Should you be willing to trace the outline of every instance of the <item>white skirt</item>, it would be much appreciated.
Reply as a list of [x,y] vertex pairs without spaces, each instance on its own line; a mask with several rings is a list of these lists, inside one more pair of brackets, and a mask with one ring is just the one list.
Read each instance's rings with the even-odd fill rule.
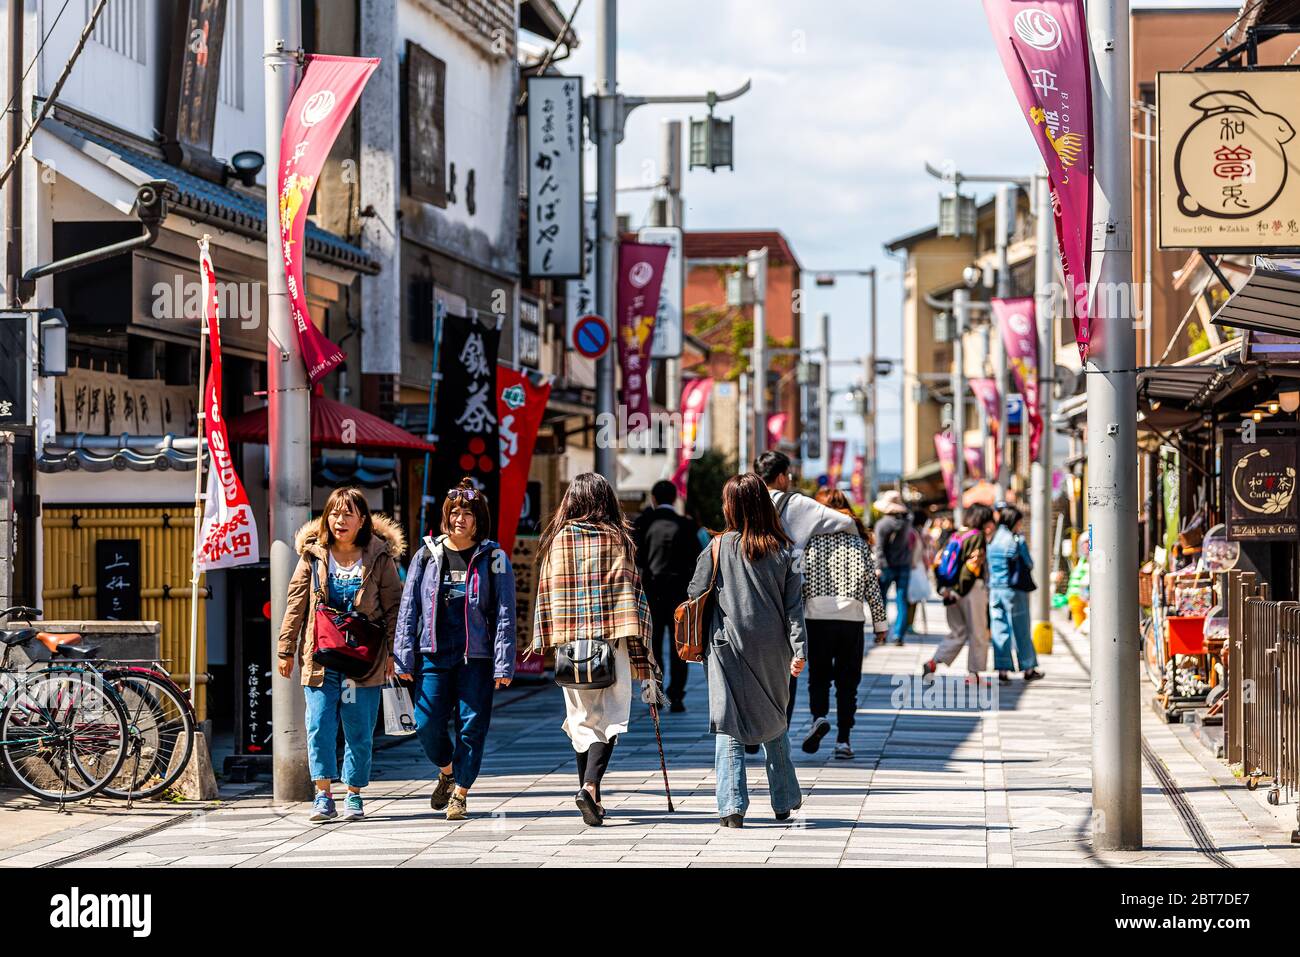
[[596,742],[606,743],[616,735],[626,732],[629,722],[632,697],[632,676],[626,640],[617,639],[612,642],[614,647],[615,681],[611,686],[601,689],[588,689],[562,688],[566,707],[566,717],[562,728],[570,739],[575,752],[584,753]]

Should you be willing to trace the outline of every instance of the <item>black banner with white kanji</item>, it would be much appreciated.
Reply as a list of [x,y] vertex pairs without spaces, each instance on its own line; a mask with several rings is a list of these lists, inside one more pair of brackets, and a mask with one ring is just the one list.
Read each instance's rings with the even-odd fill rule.
[[489,534],[495,538],[499,503],[499,439],[497,415],[496,372],[500,333],[495,324],[487,325],[474,319],[447,315],[443,320],[439,360],[441,379],[437,384],[435,433],[438,452],[432,456],[429,493],[434,498],[429,507],[426,532],[439,530],[442,506],[447,490],[457,485],[461,478],[469,475],[489,499],[494,524]]

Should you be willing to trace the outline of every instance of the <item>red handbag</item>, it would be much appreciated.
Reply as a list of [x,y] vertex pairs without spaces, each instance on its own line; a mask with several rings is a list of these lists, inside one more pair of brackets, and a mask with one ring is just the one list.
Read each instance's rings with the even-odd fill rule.
[[335,669],[347,677],[355,679],[363,678],[372,672],[386,644],[387,636],[384,628],[362,613],[354,610],[341,611],[328,606],[326,593],[320,588],[317,573],[317,562],[312,560],[312,583],[316,601],[313,659],[322,666]]

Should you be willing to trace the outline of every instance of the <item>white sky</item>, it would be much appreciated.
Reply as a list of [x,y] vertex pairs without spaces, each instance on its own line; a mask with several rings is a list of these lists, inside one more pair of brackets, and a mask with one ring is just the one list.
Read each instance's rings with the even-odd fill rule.
[[[885,254],[882,243],[935,222],[939,182],[926,175],[922,163],[954,161],[964,173],[1030,173],[1040,165],[1035,147],[1001,68],[978,0],[707,0],[626,0],[619,4],[619,89],[626,95],[690,94],[731,90],[749,78],[753,89],[739,100],[718,106],[719,115],[735,117],[735,171],[688,171],[683,183],[686,228],[778,228],[786,235],[805,269],[879,267],[879,355],[902,358],[900,264]],[[805,279],[804,347],[817,345],[817,314],[832,314],[832,359],[858,359],[866,350],[866,279],[842,279],[835,290],[818,289]],[[705,115],[705,107],[643,106],[631,114],[618,158],[619,186],[643,185],[657,179],[661,119]],[[898,373],[881,381],[878,420],[883,470],[898,468],[901,400],[911,401]],[[574,23],[582,45],[560,69],[584,75],[587,93],[594,87],[596,0],[584,0]],[[850,438],[850,456],[861,449],[861,424],[842,398],[832,403],[832,436]],[[651,197],[649,191],[622,194],[619,211],[631,214],[634,227],[644,224]],[[850,386],[858,369],[843,366],[832,373],[833,388]],[[1146,0],[1132,6],[1240,6],[1234,3],[1196,3]],[[835,430],[834,419],[843,416],[846,429]],[[574,0],[560,0],[566,12]]]

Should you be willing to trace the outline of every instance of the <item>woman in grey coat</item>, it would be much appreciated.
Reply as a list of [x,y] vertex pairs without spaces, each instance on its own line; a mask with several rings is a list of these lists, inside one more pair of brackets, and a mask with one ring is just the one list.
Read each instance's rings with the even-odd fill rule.
[[771,801],[777,820],[785,820],[802,802],[787,735],[786,709],[790,691],[790,676],[800,674],[805,664],[805,634],[801,579],[790,550],[790,543],[761,478],[751,472],[730,478],[723,488],[723,513],[728,528],[699,559],[688,593],[692,599],[707,592],[713,572],[713,552],[717,549],[717,573],[710,605],[705,660],[709,694],[710,729],[716,736],[715,761],[719,815],[724,827],[741,827],[749,803],[746,784],[744,745],[763,746]]

